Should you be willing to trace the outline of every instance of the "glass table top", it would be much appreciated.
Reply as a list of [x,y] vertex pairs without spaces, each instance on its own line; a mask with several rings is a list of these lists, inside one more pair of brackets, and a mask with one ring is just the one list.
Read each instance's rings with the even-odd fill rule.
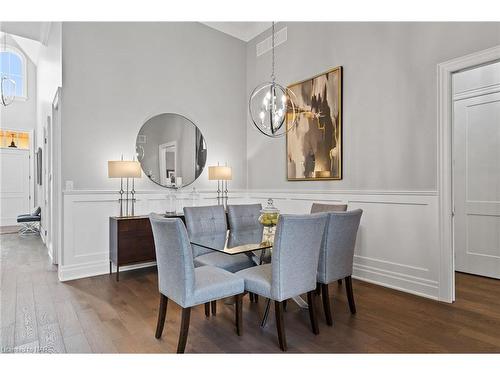
[[265,229],[250,230],[230,231],[224,232],[190,236],[190,241],[193,246],[198,246],[212,250],[221,252],[232,255],[251,252],[271,248],[273,245],[274,233],[270,233]]

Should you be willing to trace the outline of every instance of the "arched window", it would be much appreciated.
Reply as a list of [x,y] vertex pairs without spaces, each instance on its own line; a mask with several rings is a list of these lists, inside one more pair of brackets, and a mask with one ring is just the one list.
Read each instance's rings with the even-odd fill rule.
[[26,61],[24,55],[19,51],[10,46],[7,46],[0,51],[0,77],[7,77],[15,81],[15,89],[10,85],[5,85],[5,90],[14,90],[14,92],[7,92],[6,95],[14,94],[15,97],[20,98],[27,98],[26,85],[27,81],[26,72]]

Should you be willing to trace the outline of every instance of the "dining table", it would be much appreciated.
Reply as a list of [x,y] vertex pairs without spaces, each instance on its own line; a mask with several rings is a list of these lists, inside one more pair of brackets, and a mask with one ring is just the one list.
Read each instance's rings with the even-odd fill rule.
[[[225,231],[199,234],[194,234],[188,237],[193,248],[197,246],[209,250],[221,252],[230,256],[244,254],[253,260],[256,265],[260,265],[267,261],[270,261],[272,257],[267,257],[266,253],[272,253],[274,238],[274,227],[261,227],[253,229],[229,230]],[[308,303],[300,296],[296,296],[291,299],[300,307],[304,309],[308,309]],[[261,324],[263,328],[266,324],[271,302],[268,298]]]

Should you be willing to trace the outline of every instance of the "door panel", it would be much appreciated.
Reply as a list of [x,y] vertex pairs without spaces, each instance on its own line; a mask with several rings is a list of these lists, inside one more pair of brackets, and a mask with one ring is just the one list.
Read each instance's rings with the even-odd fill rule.
[[30,188],[29,173],[29,150],[22,150],[0,149],[0,225],[16,225],[17,215],[21,214],[28,213],[30,209],[29,204],[29,192]]
[[456,270],[500,279],[500,92],[454,101],[454,178],[455,238]]

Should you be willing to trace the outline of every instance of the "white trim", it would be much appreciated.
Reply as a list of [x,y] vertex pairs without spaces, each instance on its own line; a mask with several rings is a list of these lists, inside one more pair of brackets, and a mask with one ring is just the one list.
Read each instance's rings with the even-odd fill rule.
[[[95,190],[75,189],[72,190],[64,190],[63,193],[65,195],[95,195],[110,194],[117,195],[117,190]],[[153,190],[136,190],[136,194],[161,194],[164,196],[169,190],[169,188],[160,188]],[[213,189],[200,189],[196,188],[196,191],[200,193],[209,193],[213,194],[217,192]],[[243,189],[232,189],[228,194],[234,193],[238,193],[243,194],[247,191]],[[186,187],[178,190],[179,193],[189,193],[193,190]]]
[[438,90],[438,116],[437,120],[438,124],[438,164],[437,173],[439,204],[438,220],[439,224],[440,263],[439,282],[439,300],[447,302],[454,302],[455,296],[454,260],[453,235],[452,210],[452,125],[453,118],[452,111],[452,100],[453,96],[452,85],[452,73],[500,60],[500,45],[481,51],[438,64],[437,68]]
[[[63,222],[63,205],[62,182],[61,157],[62,139],[61,132],[62,134],[62,113],[61,109],[62,97],[61,99],[62,91],[61,87],[58,87],[55,94],[52,104],[51,124],[52,128],[52,159],[53,167],[52,171],[53,191],[53,199],[51,203],[53,204],[52,214],[54,219],[51,227],[52,233],[51,237],[52,251],[55,259],[58,265],[63,264],[63,233],[64,229]],[[58,110],[58,121],[54,121],[54,109]],[[59,277],[61,272],[60,266],[58,269]]]
[[467,90],[459,93],[455,93],[453,97],[454,102],[455,101],[462,100],[474,97],[486,95],[500,91],[500,84],[496,84],[485,87],[483,87],[476,89]]
[[[59,265],[59,281],[67,281],[89,277],[97,276],[102,275],[109,274],[109,261],[99,261],[97,262],[89,262],[76,265],[71,265],[67,266]],[[120,266],[120,273],[127,271],[155,266],[157,262],[148,262],[146,263],[141,263],[136,265]],[[112,269],[114,275],[116,272],[116,268],[114,265]]]
[[[229,194],[261,195],[278,194],[303,195],[305,194],[313,196],[326,195],[390,195],[413,196],[438,196],[438,191],[433,190],[429,191],[383,190],[315,190],[269,189],[230,189]],[[117,194],[116,190],[106,190],[102,189],[98,190],[88,190],[82,189],[80,190],[64,190],[62,194],[67,195],[103,194]],[[164,189],[158,189],[154,190],[136,190],[136,194],[165,194],[166,190]],[[201,193],[215,193],[214,189],[197,189],[196,190]],[[181,193],[188,193],[191,191],[188,187],[181,189]]]
[[319,195],[388,195],[392,195],[437,196],[438,194],[437,190],[423,191],[395,190],[356,190],[352,189],[336,190],[304,190],[282,189],[249,189],[245,191],[251,194],[263,194],[261,193],[270,194],[268,193],[276,194],[296,194]]
[[46,45],[47,47],[50,34],[51,27],[53,22],[42,22],[42,26],[40,34],[40,41],[45,47]]
[[[355,279],[363,281],[369,283],[382,286],[388,288],[423,297],[435,300],[440,300],[434,293],[429,293],[426,289],[430,288],[433,289],[437,289],[437,287],[430,286],[428,287],[424,286],[423,291],[415,290],[415,284],[407,283],[413,286],[413,288],[407,287],[395,286],[393,282],[386,282],[383,274],[378,274],[374,272],[368,272],[359,270],[355,265],[354,268],[354,274],[351,276]],[[365,276],[363,272],[370,276]],[[399,279],[399,281],[403,281],[403,279]],[[393,281],[397,278],[393,278]]]

